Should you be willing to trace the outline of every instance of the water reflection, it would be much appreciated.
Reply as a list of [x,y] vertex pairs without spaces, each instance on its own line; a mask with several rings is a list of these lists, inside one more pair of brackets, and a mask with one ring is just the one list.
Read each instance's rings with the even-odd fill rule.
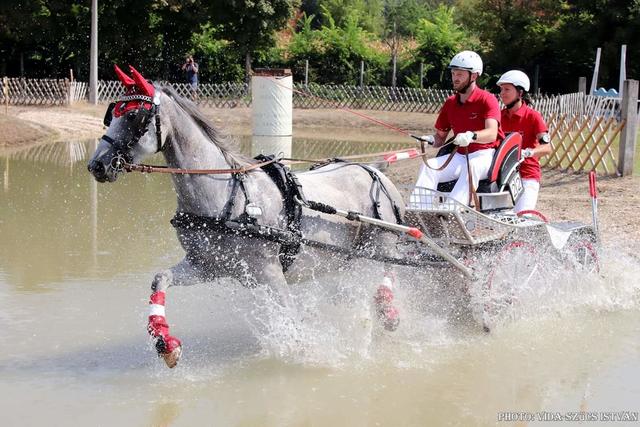
[[[123,176],[114,184],[97,184],[86,170],[86,162],[97,146],[97,140],[81,142],[57,143],[33,147],[20,151],[0,154],[4,192],[0,206],[0,272],[5,272],[7,281],[15,286],[26,289],[42,289],[53,283],[75,278],[111,277],[122,272],[167,268],[180,259],[182,254],[169,221],[176,208],[175,194],[168,175],[134,173]],[[377,143],[373,144],[352,143],[345,141],[293,140],[289,149],[292,157],[322,158],[402,148],[402,144]],[[250,137],[237,139],[244,154],[274,152],[269,148],[277,148],[281,153],[288,149],[287,143],[278,147],[264,145],[265,141],[252,141]],[[163,164],[162,156],[156,155],[148,163]]]

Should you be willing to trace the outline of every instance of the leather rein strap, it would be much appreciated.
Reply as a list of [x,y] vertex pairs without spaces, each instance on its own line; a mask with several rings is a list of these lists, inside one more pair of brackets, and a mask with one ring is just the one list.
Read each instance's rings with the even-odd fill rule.
[[[433,168],[428,164],[428,160],[427,158],[425,141],[420,140],[421,157],[425,166],[430,169],[437,171],[440,171],[444,169],[449,165],[457,151],[457,149],[455,149],[451,152],[443,165],[437,168]],[[452,143],[455,138],[456,137],[452,137],[443,144],[441,148],[442,148]]]
[[139,164],[125,164],[124,169],[130,172],[135,171],[146,173],[154,173],[187,174],[243,174],[250,171],[267,165],[276,162],[278,159],[272,159],[267,161],[233,169],[189,169],[173,168],[162,166],[158,166]]
[[[475,210],[480,211],[480,207],[479,198],[477,194],[476,190],[473,185],[473,179],[469,161],[468,149],[465,153],[467,168],[468,176],[469,198],[469,206],[473,200]],[[440,171],[444,169],[449,165],[457,151],[457,149],[453,150],[443,164],[443,165],[437,168],[434,168],[429,165],[426,158],[426,148],[425,141],[420,140],[421,157],[426,167],[436,171]],[[453,142],[454,136],[447,141],[443,144],[442,148],[443,147]]]

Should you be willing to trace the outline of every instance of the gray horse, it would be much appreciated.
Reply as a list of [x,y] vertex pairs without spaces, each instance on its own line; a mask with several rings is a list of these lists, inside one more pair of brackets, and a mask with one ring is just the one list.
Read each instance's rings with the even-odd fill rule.
[[[148,331],[155,341],[157,351],[170,368],[175,366],[181,354],[181,342],[169,334],[164,305],[166,291],[170,286],[187,285],[232,276],[246,286],[266,285],[286,301],[288,280],[297,280],[310,269],[336,261],[343,262],[353,256],[384,259],[392,256],[396,235],[358,222],[310,209],[305,205],[288,206],[282,190],[263,169],[257,168],[245,173],[175,173],[172,177],[177,197],[177,213],[172,221],[186,256],[179,264],[157,274],[153,280]],[[167,167],[193,170],[212,169],[224,170],[245,168],[257,162],[238,153],[233,143],[219,132],[192,102],[181,97],[171,88],[151,85],[131,66],[132,79],[116,67],[118,75],[128,93],[108,109],[105,119],[108,127],[89,163],[88,169],[99,182],[113,182],[126,164],[134,164],[159,151],[163,153]],[[404,214],[402,197],[390,180],[377,170],[350,163],[336,162],[296,175],[302,191],[297,195],[323,204],[393,222],[400,221]],[[380,304],[377,308],[384,321],[397,325],[397,312],[391,304],[392,295],[379,290],[375,300]]]

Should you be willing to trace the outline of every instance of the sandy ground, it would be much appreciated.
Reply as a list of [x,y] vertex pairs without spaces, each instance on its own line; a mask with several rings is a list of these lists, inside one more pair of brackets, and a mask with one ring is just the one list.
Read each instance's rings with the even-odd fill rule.
[[[103,133],[102,119],[107,105],[94,106],[83,103],[68,107],[9,107],[8,114],[0,113],[0,149],[12,150],[38,143],[60,140],[78,140],[98,137]],[[605,239],[612,240],[630,248],[640,247],[640,176],[620,178],[600,178],[598,183],[600,225]],[[294,136],[304,138],[367,141],[412,142],[406,135],[342,110],[294,110]],[[574,220],[591,223],[591,204],[588,188],[588,177],[584,174],[567,174],[554,171],[544,171],[543,182],[539,198],[538,209],[553,221]],[[417,134],[425,134],[433,130],[434,116],[428,114],[372,111],[360,111],[365,114],[396,127]],[[251,110],[247,108],[224,109],[206,108],[205,113],[217,124],[228,132],[237,135],[250,135],[251,123]],[[395,183],[410,184],[415,180],[420,160],[411,160],[394,164],[386,172]]]

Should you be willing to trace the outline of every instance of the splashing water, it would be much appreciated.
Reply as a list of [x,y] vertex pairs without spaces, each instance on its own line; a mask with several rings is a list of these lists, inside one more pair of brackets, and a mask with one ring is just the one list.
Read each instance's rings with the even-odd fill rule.
[[[452,345],[483,339],[482,327],[490,324],[491,335],[506,333],[514,325],[521,327],[555,317],[568,317],[589,312],[632,310],[640,308],[640,283],[636,279],[640,273],[640,262],[631,256],[620,253],[616,245],[608,245],[599,252],[598,269],[580,264],[576,267],[575,260],[559,258],[556,253],[537,253],[533,259],[527,246],[510,251],[499,269],[489,269],[481,279],[468,283],[437,271],[424,271],[408,268],[396,268],[397,279],[394,291],[401,318],[400,327],[395,333],[384,331],[374,312],[373,296],[382,276],[382,266],[361,265],[351,270],[338,272],[309,281],[291,285],[286,302],[270,289],[262,287],[251,290],[251,311],[238,307],[258,340],[264,357],[310,366],[350,366],[372,363],[392,363],[399,367],[419,365],[423,367],[436,358],[439,350]],[[491,292],[487,292],[487,281],[492,283]]]

